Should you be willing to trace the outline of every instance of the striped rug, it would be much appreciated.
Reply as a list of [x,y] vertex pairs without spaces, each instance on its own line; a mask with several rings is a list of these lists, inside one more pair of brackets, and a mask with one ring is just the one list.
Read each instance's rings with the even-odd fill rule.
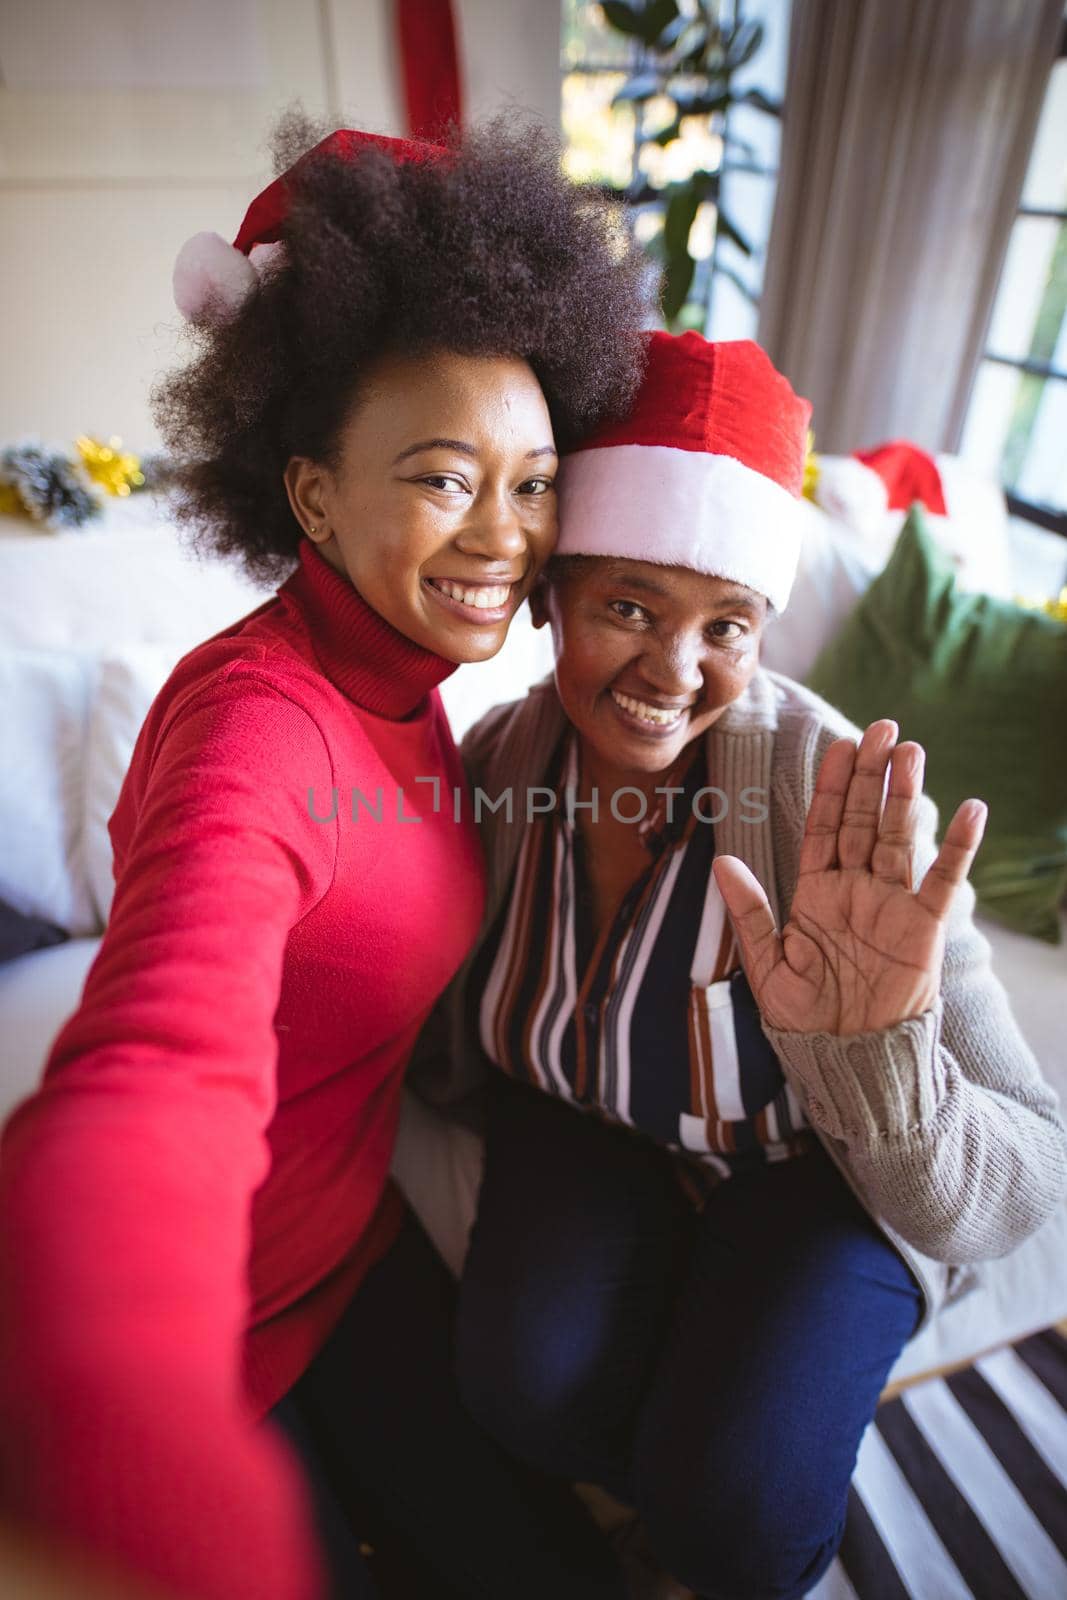
[[837,1558],[807,1600],[1067,1600],[1067,1339],[1054,1328],[977,1360],[970,1368],[948,1377],[926,1380],[880,1406],[861,1444],[851,1491],[846,1533]]

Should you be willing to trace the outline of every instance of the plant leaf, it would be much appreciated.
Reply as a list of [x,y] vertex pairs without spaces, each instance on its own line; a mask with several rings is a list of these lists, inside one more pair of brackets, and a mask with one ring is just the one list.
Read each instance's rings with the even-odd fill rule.
[[763,27],[759,22],[749,21],[741,23],[728,34],[725,46],[727,69],[731,72],[735,71],[750,59],[761,45],[764,35]]
[[612,105],[651,98],[662,91],[662,76],[655,72],[642,72],[633,76],[618,91],[613,98]]
[[724,277],[730,280],[750,303],[758,307],[760,302],[758,297],[735,270],[728,265],[716,261],[714,268],[714,275]]
[[773,101],[759,89],[750,89],[739,93],[734,96],[735,103],[749,105],[770,115],[781,116],[782,112],[781,102]]
[[727,71],[727,62],[725,49],[721,33],[716,29],[714,33],[710,33],[702,57],[701,65],[705,71],[715,77],[723,77]]
[[637,7],[624,0],[602,0],[601,8],[609,25],[619,32],[632,37],[641,37],[644,20]]
[[654,46],[661,33],[678,15],[676,0],[650,0],[644,5],[633,5],[624,0],[602,0],[602,10],[609,25],[625,35],[636,38],[650,47]]
[[680,115],[704,115],[727,109],[733,98],[726,87],[720,81],[700,90],[689,90],[678,88],[671,88],[669,92],[679,109]]
[[676,21],[681,20],[676,0],[649,0],[645,10],[648,31],[644,41],[652,47],[664,51],[670,47],[664,43],[664,35]]
[[706,25],[697,19],[688,16],[679,18],[662,35],[658,47],[676,53],[676,65],[694,65],[698,63],[706,46],[708,37]]
[[690,43],[681,56],[681,60],[684,67],[690,70],[701,70],[705,53],[709,46],[710,36],[707,27],[703,25],[695,25],[696,30]]
[[677,187],[669,199],[666,210],[663,230],[666,250],[670,259],[687,252],[689,233],[703,198],[697,186],[690,181]]
[[686,301],[695,269],[695,263],[686,250],[679,255],[669,257],[664,276],[662,306],[664,318],[670,322],[676,317]]
[[735,225],[723,211],[719,209],[716,221],[716,230],[732,242],[745,256],[749,257],[753,256],[753,247],[740,232]]
[[680,136],[680,118],[676,116],[672,123],[662,129],[648,141],[664,147]]
[[718,204],[721,182],[721,174],[717,171],[711,171],[702,168],[694,171],[685,182],[692,187],[698,198],[698,203],[709,201]]

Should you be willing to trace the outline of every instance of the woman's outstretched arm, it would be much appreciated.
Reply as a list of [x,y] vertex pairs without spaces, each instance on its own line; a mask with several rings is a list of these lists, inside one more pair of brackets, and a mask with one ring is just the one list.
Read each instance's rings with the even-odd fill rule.
[[306,788],[330,789],[329,752],[311,715],[238,662],[185,702],[158,736],[107,929],[78,1008],[54,1042],[42,1085],[9,1118],[0,1147],[0,1490],[7,1509],[32,1525],[188,1597],[311,1600],[325,1589],[300,1467],[279,1435],[255,1423],[240,1392],[240,1351],[247,1314],[251,1198],[270,1164],[265,1134],[276,1100],[274,1022],[288,932],[328,888],[333,872],[334,832],[308,823]]

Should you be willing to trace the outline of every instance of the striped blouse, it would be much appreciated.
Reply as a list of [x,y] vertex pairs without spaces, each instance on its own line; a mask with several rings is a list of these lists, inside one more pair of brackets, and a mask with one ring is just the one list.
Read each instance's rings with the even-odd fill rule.
[[816,1138],[760,1024],[759,1012],[740,964],[729,918],[710,867],[714,852],[713,825],[698,791],[707,784],[704,740],[697,740],[676,795],[662,797],[637,828],[650,860],[599,937],[595,936],[583,838],[566,801],[578,793],[578,737],[569,727],[561,741],[544,785],[555,793],[555,807],[534,817],[525,831],[511,892],[482,948],[472,973],[471,1003],[477,1006],[481,1044],[492,1062],[510,1075],[690,1157],[707,1187],[757,1164],[784,1160],[813,1148]]

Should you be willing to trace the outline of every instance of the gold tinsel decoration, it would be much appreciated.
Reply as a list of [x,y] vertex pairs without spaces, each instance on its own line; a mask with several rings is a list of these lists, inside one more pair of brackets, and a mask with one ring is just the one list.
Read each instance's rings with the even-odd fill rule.
[[85,470],[91,479],[110,495],[122,497],[128,496],[133,488],[142,487],[145,481],[138,456],[121,451],[122,439],[113,435],[106,444],[89,436],[81,435],[75,441]]
[[0,515],[9,516],[20,516],[26,514],[26,507],[15,486],[4,482],[0,482]]
[[1067,585],[1063,585],[1055,599],[1051,598],[1040,600],[1029,598],[1016,594],[1014,598],[1015,603],[1025,609],[1042,611],[1056,621],[1067,623]]
[[807,434],[805,462],[804,460],[802,496],[814,502],[816,498],[816,490],[820,473],[820,466],[819,457],[814,450],[815,439],[813,430],[809,428]]

